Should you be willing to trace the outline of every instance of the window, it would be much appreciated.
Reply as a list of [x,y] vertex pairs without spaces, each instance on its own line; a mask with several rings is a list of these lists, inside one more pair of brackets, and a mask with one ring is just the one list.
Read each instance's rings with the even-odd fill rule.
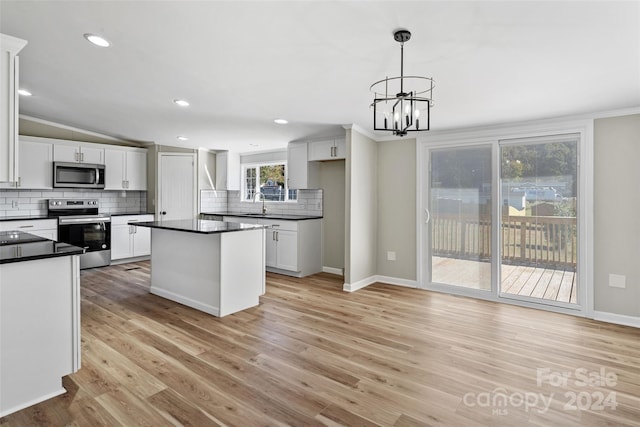
[[243,176],[242,201],[251,201],[260,200],[259,192],[266,201],[274,201],[281,202],[297,200],[297,190],[288,190],[286,183],[286,162],[277,162],[275,163],[247,164],[242,166]]

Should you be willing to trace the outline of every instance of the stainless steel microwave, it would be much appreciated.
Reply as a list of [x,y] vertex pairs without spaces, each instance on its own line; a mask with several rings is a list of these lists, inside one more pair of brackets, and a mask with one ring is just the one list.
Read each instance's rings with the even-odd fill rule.
[[94,188],[101,189],[105,187],[105,166],[101,164],[90,164],[62,162],[53,162],[53,186],[56,188]]

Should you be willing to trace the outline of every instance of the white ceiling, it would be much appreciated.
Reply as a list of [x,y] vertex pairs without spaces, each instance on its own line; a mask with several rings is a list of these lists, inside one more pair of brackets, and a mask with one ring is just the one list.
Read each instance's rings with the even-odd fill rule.
[[[436,82],[431,129],[448,129],[610,110],[640,106],[640,3],[636,1],[503,2],[493,1],[458,2],[340,1],[0,1],[0,31],[29,41],[21,55],[21,86],[33,92],[33,98],[21,97],[20,113],[122,138],[166,144],[240,151],[259,151],[285,146],[289,140],[341,133],[341,125],[354,123],[365,129],[372,129],[370,84],[384,77],[399,75],[399,44],[392,39],[393,30],[403,26],[414,34],[405,45],[405,74],[432,76]],[[83,38],[84,33],[99,33],[112,42],[112,48],[96,48]],[[183,109],[171,102],[178,97],[188,100],[192,106]],[[283,126],[272,123],[275,118],[287,118],[291,124]],[[175,140],[179,134],[190,138],[186,143]]]

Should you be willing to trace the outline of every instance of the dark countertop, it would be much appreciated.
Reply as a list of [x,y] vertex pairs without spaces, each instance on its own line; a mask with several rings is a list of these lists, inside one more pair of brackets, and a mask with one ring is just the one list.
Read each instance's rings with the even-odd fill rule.
[[116,213],[108,214],[113,217],[122,216],[141,215],[154,215],[153,213],[141,212],[133,212],[129,213]]
[[50,258],[62,256],[77,255],[84,253],[84,249],[69,244],[52,241],[32,234],[19,231],[9,231],[5,232],[0,232],[0,264]]
[[0,221],[10,221],[29,220],[34,220],[53,219],[57,219],[57,217],[50,216],[46,215],[36,215],[32,216],[13,216],[0,217]]
[[189,232],[201,234],[211,234],[229,232],[245,231],[247,230],[269,228],[265,225],[249,224],[204,220],[192,220],[186,219],[184,220],[172,220],[145,222],[136,222],[135,225],[141,227],[145,227],[168,230]]
[[201,212],[201,214],[207,215],[230,216],[238,217],[257,218],[269,219],[284,220],[291,220],[295,221],[304,220],[321,219],[324,217],[322,216],[298,215],[288,214],[271,213],[263,214],[246,213],[228,212]]

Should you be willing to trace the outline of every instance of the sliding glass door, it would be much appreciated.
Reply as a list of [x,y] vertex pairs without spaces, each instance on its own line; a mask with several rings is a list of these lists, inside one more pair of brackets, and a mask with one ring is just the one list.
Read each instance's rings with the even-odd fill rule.
[[430,264],[431,282],[434,283],[487,291],[491,291],[491,243],[492,223],[491,219],[492,191],[491,179],[492,177],[491,146],[434,149],[430,155],[429,192],[429,205],[426,212],[429,217]]
[[578,201],[577,182],[578,175],[577,158],[577,136],[525,139],[500,142],[502,211],[500,232],[501,230],[500,296],[563,306],[578,303],[578,294],[576,276],[578,259],[577,212]]
[[422,216],[421,255],[422,287],[495,300],[515,300],[573,310],[582,308],[585,300],[581,298],[578,276],[579,209],[581,205],[578,192],[579,172],[578,163],[579,133],[531,138],[495,140],[484,143],[448,143],[434,146],[422,145]]

